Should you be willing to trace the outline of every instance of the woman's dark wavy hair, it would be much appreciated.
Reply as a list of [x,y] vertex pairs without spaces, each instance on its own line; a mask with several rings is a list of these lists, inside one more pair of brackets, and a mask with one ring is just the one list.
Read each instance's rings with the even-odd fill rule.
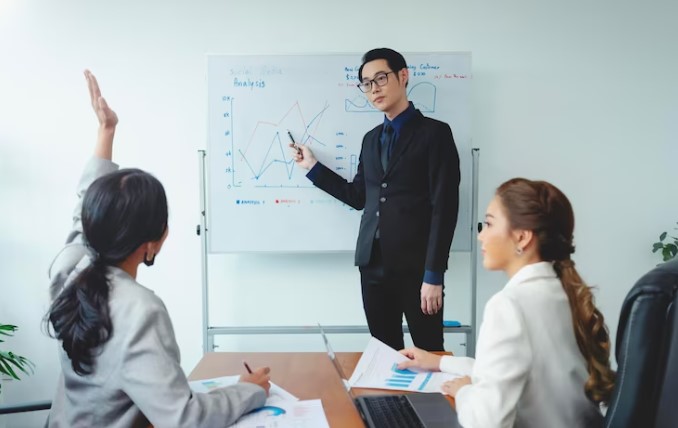
[[[54,300],[46,317],[47,328],[51,335],[61,341],[64,350],[70,359],[74,371],[80,375],[92,374],[98,347],[109,341],[113,331],[108,304],[109,290],[108,267],[120,264],[143,244],[161,239],[167,227],[168,213],[166,196],[162,184],[153,176],[138,169],[123,169],[98,178],[90,185],[83,198],[81,215],[84,238],[93,255],[93,260]],[[53,333],[48,329],[51,322]]]
[[589,377],[584,386],[585,393],[590,400],[596,403],[609,401],[615,381],[615,373],[610,366],[610,337],[602,313],[596,308],[591,289],[582,279],[575,268],[571,255],[575,250],[573,243],[574,215],[570,200],[557,188],[546,181],[533,181],[522,178],[515,178],[502,184],[496,192],[503,206],[511,228],[533,231],[542,260],[553,262],[555,270],[568,297],[576,340],[580,351],[586,360]]

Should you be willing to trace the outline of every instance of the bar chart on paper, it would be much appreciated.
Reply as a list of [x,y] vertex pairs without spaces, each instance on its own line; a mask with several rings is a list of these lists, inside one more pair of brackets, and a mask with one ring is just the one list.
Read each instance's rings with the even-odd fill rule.
[[[307,171],[296,166],[290,146],[291,138],[299,145],[309,147],[320,161],[348,181],[352,181],[358,170],[363,135],[383,121],[383,114],[374,108],[356,87],[360,54],[350,55],[271,55],[267,56],[211,55],[207,57],[208,111],[208,223],[210,252],[257,252],[350,251],[354,249],[361,213],[314,187],[306,177]],[[462,175],[470,173],[470,54],[466,53],[406,54],[410,70],[409,98],[423,114],[451,123],[461,159],[467,154],[468,164],[462,163]],[[470,234],[470,205],[462,202],[453,248],[465,249]],[[470,195],[470,180],[462,180],[461,198],[464,202]],[[300,239],[290,232],[301,226],[307,239]]]
[[392,387],[408,388],[412,387],[417,375],[416,373],[409,370],[399,370],[395,364],[392,367],[393,374],[385,380],[385,385]]
[[373,337],[369,341],[348,383],[353,387],[399,390],[428,393],[440,393],[443,382],[465,375],[467,373],[449,373],[404,369],[398,369],[398,365],[408,360],[408,358]]

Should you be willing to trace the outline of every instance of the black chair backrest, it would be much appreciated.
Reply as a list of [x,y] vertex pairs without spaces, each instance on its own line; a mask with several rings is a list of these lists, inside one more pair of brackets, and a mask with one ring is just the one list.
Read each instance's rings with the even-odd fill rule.
[[51,401],[41,401],[39,402],[22,403],[13,405],[6,405],[0,406],[0,415],[36,411],[43,410],[47,410],[51,408]]
[[667,335],[668,342],[666,347],[667,353],[666,362],[663,379],[659,395],[659,406],[657,410],[656,422],[655,426],[661,428],[678,426],[678,404],[677,400],[678,394],[678,300],[674,293],[674,299],[668,312],[667,321],[668,330]]
[[675,427],[678,419],[678,404],[675,400],[678,389],[678,318],[675,313],[678,297],[676,291],[678,287],[678,258],[658,266],[645,275],[636,283],[628,294],[623,304],[618,327],[616,343],[616,357],[618,365],[616,382],[605,420],[605,427],[610,428],[655,427]]

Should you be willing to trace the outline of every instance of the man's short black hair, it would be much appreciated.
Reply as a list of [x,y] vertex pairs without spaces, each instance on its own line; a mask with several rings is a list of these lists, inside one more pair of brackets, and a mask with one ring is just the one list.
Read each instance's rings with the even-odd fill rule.
[[359,81],[362,81],[362,71],[365,64],[372,61],[381,59],[385,59],[391,71],[397,72],[406,67],[408,67],[404,58],[399,52],[389,48],[377,48],[369,51],[363,55],[361,65],[358,73]]

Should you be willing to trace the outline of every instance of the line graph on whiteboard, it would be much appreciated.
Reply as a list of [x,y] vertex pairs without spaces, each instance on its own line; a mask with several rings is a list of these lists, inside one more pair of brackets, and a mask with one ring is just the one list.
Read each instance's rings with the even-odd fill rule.
[[238,119],[238,105],[236,97],[224,96],[223,127],[223,135],[229,148],[225,153],[226,161],[225,174],[229,176],[227,188],[253,187],[258,188],[315,188],[305,177],[307,171],[295,164],[289,138],[288,131],[292,134],[297,144],[309,146],[313,151],[331,152],[335,171],[347,178],[353,178],[357,168],[357,155],[348,152],[347,146],[341,143],[345,133],[340,130],[333,130],[327,116],[330,106],[327,101],[319,107],[304,109],[298,100],[291,103],[285,110],[281,110],[275,117],[262,117],[249,124],[242,124]]
[[[252,252],[279,252],[354,251],[362,213],[313,185],[307,177],[307,171],[294,162],[294,152],[290,146],[289,130],[297,144],[311,149],[318,161],[350,182],[354,182],[360,168],[361,154],[364,149],[372,150],[371,131],[379,128],[384,122],[384,112],[374,108],[356,86],[360,68],[360,53],[345,54],[253,55],[207,55],[207,150],[200,154],[202,189],[205,195],[209,251],[213,253]],[[406,54],[410,76],[407,97],[425,116],[451,124],[459,154],[461,175],[459,221],[453,244],[454,249],[468,251],[472,242],[471,197],[473,186],[470,124],[471,54],[450,52],[428,53]],[[303,225],[307,239],[290,232],[295,225]],[[417,160],[407,157],[405,162]]]

